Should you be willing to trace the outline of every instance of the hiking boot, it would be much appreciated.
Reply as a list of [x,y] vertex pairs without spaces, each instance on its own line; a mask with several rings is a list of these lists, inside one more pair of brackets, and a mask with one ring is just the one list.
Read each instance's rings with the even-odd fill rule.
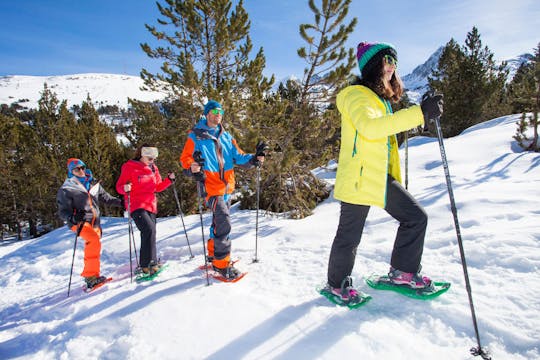
[[420,289],[428,287],[431,285],[431,281],[429,277],[420,275],[420,273],[409,273],[398,270],[390,266],[390,270],[388,274],[388,277],[393,284],[400,285],[406,285],[414,289]]
[[148,267],[142,267],[137,269],[136,273],[146,274],[146,275],[150,274],[150,268]]
[[231,265],[228,266],[224,268],[219,268],[215,266],[213,266],[213,270],[217,272],[225,278],[229,280],[231,280],[235,279],[242,274],[241,273],[238,269],[235,268]]
[[147,275],[152,275],[158,272],[159,272],[163,265],[162,264],[158,262],[159,263],[150,262],[147,267],[141,267],[135,271],[137,272],[135,273],[141,273]]
[[332,294],[340,297],[342,301],[346,304],[355,304],[361,302],[362,300],[360,293],[355,289],[353,288],[352,283],[352,278],[348,275],[342,282],[340,288],[335,288],[328,285],[327,286]]
[[156,273],[160,271],[163,265],[158,261],[157,263],[153,262],[150,263],[149,266],[150,273],[152,274]]
[[106,280],[106,277],[102,276],[90,276],[85,278],[86,288],[89,289],[90,289],[103,282]]

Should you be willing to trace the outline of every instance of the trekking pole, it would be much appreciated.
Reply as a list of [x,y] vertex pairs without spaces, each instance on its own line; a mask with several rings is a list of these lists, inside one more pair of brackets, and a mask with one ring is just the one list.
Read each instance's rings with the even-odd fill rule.
[[[202,211],[203,192],[202,188],[204,185],[203,181],[197,180],[196,185],[197,185],[198,201],[198,205],[200,218],[202,238],[203,248],[203,254],[205,262],[207,285],[208,286],[210,285],[209,278],[207,254],[206,249],[206,245],[204,233],[204,229]],[[204,161],[200,151],[196,151],[192,154],[194,159],[201,167],[201,172],[203,171]]]
[[258,263],[259,261],[257,257],[258,243],[258,223],[259,211],[260,189],[260,163],[257,167],[256,191],[256,218],[255,239],[255,257],[252,262],[254,263]]
[[134,236],[133,226],[131,220],[131,201],[130,197],[131,191],[127,192],[128,198],[128,236],[129,240],[130,262],[130,274],[131,282],[133,281],[133,277],[132,256],[132,242],[133,244],[133,249],[134,249],[137,266],[139,266],[139,264],[136,247]]
[[84,223],[84,221],[79,224],[76,234],[73,251],[71,268],[70,272],[70,276],[69,280],[67,297],[69,297],[72,278],[73,269],[74,265],[74,261],[77,243],[78,238],[82,230]]
[[409,131],[405,131],[405,136],[404,140],[405,146],[405,189],[408,190],[408,135]]
[[457,213],[451,182],[447,159],[444,147],[443,138],[440,122],[440,116],[434,119],[435,121],[440,151],[444,169],[448,191],[457,237],[465,280],[473,323],[478,347],[471,348],[470,351],[473,356],[480,356],[486,360],[492,360],[488,352],[482,349],[480,339],[473,301],[471,288],[467,268],[465,256]]
[[191,248],[186,229],[185,225],[182,211],[180,202],[178,196],[177,190],[175,185],[175,181],[173,181],[173,186],[174,194],[178,209],[181,219],[186,239],[190,254],[190,259],[194,258]]
[[[260,183],[261,163],[257,160],[256,165],[257,163],[257,168],[256,191],[256,217],[255,240],[255,257],[251,263],[258,263],[259,261],[257,257],[258,245],[258,223],[260,200]],[[256,145],[256,150],[255,157],[261,156],[265,156],[265,152],[268,148],[268,146],[263,140],[259,140]]]

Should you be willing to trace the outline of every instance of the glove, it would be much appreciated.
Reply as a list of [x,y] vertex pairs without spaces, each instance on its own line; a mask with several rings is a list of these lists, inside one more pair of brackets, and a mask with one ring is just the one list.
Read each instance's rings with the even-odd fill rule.
[[70,216],[69,221],[71,223],[74,225],[77,225],[84,220],[85,216],[85,212],[86,213],[84,209],[76,209],[74,213]]
[[196,151],[193,153],[193,157],[194,161],[200,165],[201,169],[199,172],[193,173],[192,171],[192,176],[194,177],[196,181],[203,182],[204,182],[206,178],[203,170],[205,162],[205,160],[202,156],[202,154],[200,151]]
[[201,171],[194,173],[192,173],[192,175],[196,181],[203,182],[205,181],[206,177],[204,171],[201,170]]
[[[261,165],[261,162],[258,160],[256,155],[254,155],[249,161],[252,165],[257,167]],[[265,155],[261,155],[259,156],[263,156]]]
[[176,179],[175,176],[174,172],[168,172],[168,178],[171,182],[175,182]]
[[202,157],[202,153],[199,151],[195,151],[193,154],[193,158],[196,163],[197,163],[202,167],[204,167],[205,161],[206,160]]
[[265,151],[268,150],[268,146],[265,142],[260,140],[257,144],[256,147],[255,157],[262,156],[266,156]]
[[443,94],[434,93],[433,91],[428,91],[423,95],[421,103],[421,107],[425,122],[433,120],[442,115],[443,111]]

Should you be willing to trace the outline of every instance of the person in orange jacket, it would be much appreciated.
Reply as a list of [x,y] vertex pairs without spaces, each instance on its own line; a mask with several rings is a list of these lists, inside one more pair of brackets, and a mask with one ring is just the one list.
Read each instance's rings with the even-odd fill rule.
[[210,99],[204,107],[204,115],[189,133],[180,158],[181,164],[186,175],[194,177],[199,183],[204,185],[204,189],[206,193],[206,202],[213,214],[212,225],[210,229],[210,238],[208,242],[208,255],[215,270],[228,279],[233,279],[239,276],[239,271],[231,265],[230,259],[231,243],[229,237],[231,227],[229,210],[230,206],[230,197],[235,188],[234,165],[249,168],[261,165],[264,161],[265,155],[264,150],[267,144],[259,143],[255,154],[246,154],[241,150],[236,141],[229,132],[225,131],[221,122],[224,111],[220,103]]
[[175,173],[169,173],[167,178],[162,179],[158,168],[155,161],[159,153],[157,148],[147,144],[143,144],[137,148],[134,158],[129,160],[122,165],[120,176],[116,184],[116,189],[119,194],[124,195],[126,210],[130,201],[129,206],[130,214],[141,234],[140,257],[140,271],[146,274],[152,274],[160,270],[161,265],[157,257],[156,238],[156,226],[157,204],[156,193],[163,191],[170,186],[175,177]]
[[85,164],[82,160],[75,158],[70,158],[67,162],[67,178],[57,193],[58,216],[63,220],[72,231],[77,232],[85,240],[84,255],[84,268],[81,275],[85,279],[87,290],[106,280],[106,277],[100,275],[100,269],[101,235],[99,201],[103,201],[106,205],[122,207],[122,201],[105,191],[99,182],[95,182],[91,170],[86,168]]

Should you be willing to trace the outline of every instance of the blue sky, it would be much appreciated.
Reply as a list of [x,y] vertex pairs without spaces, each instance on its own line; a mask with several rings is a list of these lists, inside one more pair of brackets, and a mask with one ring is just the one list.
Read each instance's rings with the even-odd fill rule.
[[[144,27],[145,23],[154,25],[159,15],[155,1],[137,0],[97,0],[87,1],[65,0],[26,0],[22,1],[0,1],[0,12],[2,19],[0,38],[0,75],[58,75],[93,72],[138,75],[142,67],[157,72],[160,63],[147,57],[140,48],[140,42],[152,42],[153,38]],[[478,27],[484,45],[488,46],[498,60],[508,59],[533,50],[540,41],[540,2],[536,0],[464,0],[451,1],[427,0],[405,1],[401,0],[369,1],[352,0],[349,16],[358,17],[358,23],[346,46],[354,48],[359,41],[382,41],[394,44],[398,51],[400,75],[404,75],[423,62],[438,48],[453,38],[460,44],[464,43],[466,35],[474,25]],[[297,55],[296,50],[305,44],[298,34],[299,24],[313,22],[313,15],[306,0],[275,0],[269,1],[245,0],[244,5],[250,15],[252,39],[256,50],[263,46],[267,61],[266,75],[275,74],[278,80],[289,75],[301,76],[306,65]]]

